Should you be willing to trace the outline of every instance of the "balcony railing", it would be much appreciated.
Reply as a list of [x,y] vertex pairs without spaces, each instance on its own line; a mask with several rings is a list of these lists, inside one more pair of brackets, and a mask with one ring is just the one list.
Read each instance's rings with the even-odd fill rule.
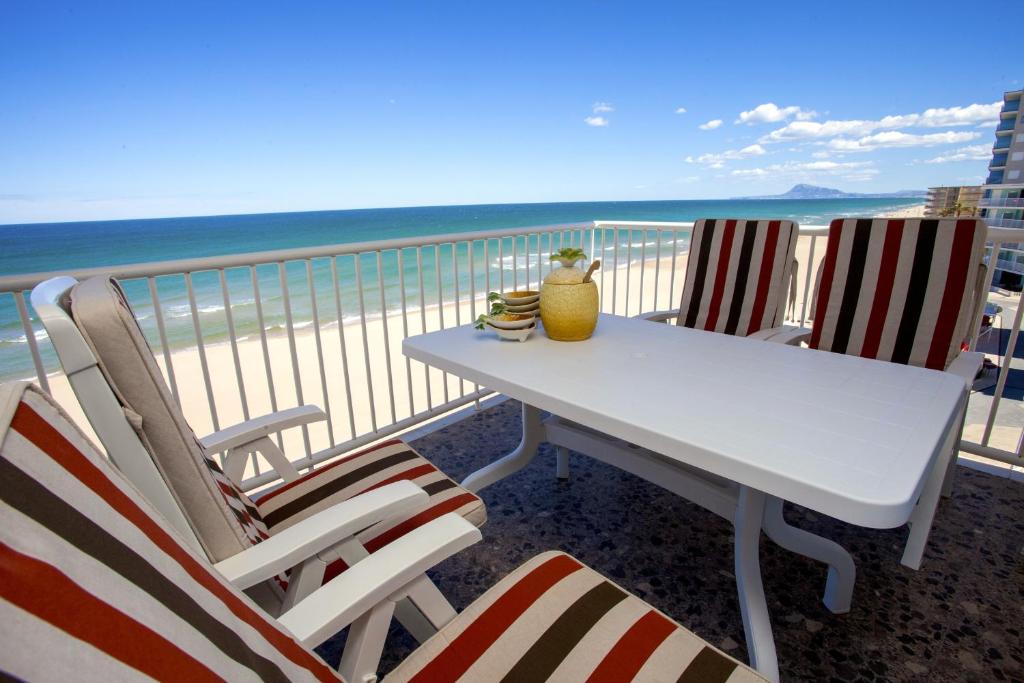
[[[323,424],[278,435],[287,452],[304,454],[295,463],[307,468],[347,451],[398,432],[485,397],[488,390],[403,357],[401,340],[416,333],[468,323],[485,309],[488,290],[535,289],[551,269],[547,254],[564,246],[578,246],[604,261],[596,276],[603,312],[627,315],[674,307],[679,301],[691,223],[597,221],[591,224],[538,229],[465,233],[98,268],[65,273],[81,279],[102,273],[120,279],[176,399],[197,432],[204,433],[258,414],[305,403],[319,404],[330,418]],[[0,305],[21,321],[25,339],[0,351],[21,355],[26,372],[85,423],[44,333],[29,311],[25,298],[32,287],[58,272],[0,277]],[[822,226],[804,226],[800,232],[796,304],[785,313],[788,324],[808,324],[814,273],[821,261],[828,230]],[[961,444],[964,450],[1022,465],[1021,449],[989,445],[1011,358],[1008,351],[981,438]],[[258,458],[250,464],[244,486],[249,490],[276,480],[272,470]],[[989,232],[995,248],[1021,240],[1014,230]],[[1008,349],[1015,348],[1023,306],[1013,320]]]
[[978,203],[979,207],[989,208],[1010,207],[1024,207],[1024,198],[981,198]]
[[1020,229],[1024,228],[1024,220],[1007,218],[998,218],[986,217],[986,222],[990,227],[994,227],[1012,229]]
[[1001,132],[1010,131],[1014,130],[1015,126],[1015,119],[1011,119],[1004,120],[997,126],[996,131],[997,133]]
[[1005,101],[1001,111],[1003,113],[1015,112],[1019,111],[1021,99],[1019,98],[1013,100]]

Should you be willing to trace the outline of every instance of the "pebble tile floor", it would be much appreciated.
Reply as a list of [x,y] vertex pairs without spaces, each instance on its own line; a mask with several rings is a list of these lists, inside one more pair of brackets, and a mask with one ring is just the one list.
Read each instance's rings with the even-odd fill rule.
[[[820,602],[826,574],[825,566],[784,550],[762,536],[760,561],[784,681],[1024,681],[1024,483],[960,467],[953,498],[942,502],[921,571],[914,572],[899,565],[906,528],[880,531],[855,527],[810,511],[787,506],[788,522],[840,542],[855,558],[858,573],[851,613],[831,615]],[[734,582],[731,524],[645,481],[574,453],[568,483],[555,480],[553,449],[545,444],[530,466],[481,492],[489,511],[483,541],[441,564],[431,575],[459,611],[523,561],[544,550],[559,549],[574,555],[743,662],[747,658]],[[415,440],[414,447],[457,480],[515,448],[520,436],[519,403],[510,400]],[[380,668],[385,673],[414,648],[416,643],[397,625],[393,627]],[[319,651],[333,665],[339,660],[343,634],[322,645]]]

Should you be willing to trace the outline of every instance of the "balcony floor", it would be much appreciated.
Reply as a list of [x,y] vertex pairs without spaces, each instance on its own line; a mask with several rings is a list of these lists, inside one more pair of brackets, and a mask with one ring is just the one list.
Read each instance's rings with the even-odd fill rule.
[[[790,681],[954,680],[959,681],[1024,680],[1024,645],[1020,616],[1024,611],[1024,515],[1024,484],[960,467],[953,499],[942,502],[922,570],[915,572],[898,565],[907,528],[883,531],[859,528],[788,505],[789,522],[838,541],[852,553],[859,568],[852,612],[834,616],[819,602],[825,579],[825,566],[783,550],[762,537],[762,567],[783,678]],[[446,561],[432,575],[459,610],[519,564],[541,551],[558,548],[576,556],[742,661],[746,657],[733,573],[731,524],[641,479],[576,454],[571,458],[572,478],[567,484],[555,481],[553,450],[546,446],[531,466],[482,492],[489,509],[483,542]],[[519,405],[508,401],[416,440],[414,446],[457,479],[511,450],[519,440]],[[381,670],[387,672],[416,645],[411,638],[394,626]],[[326,643],[320,651],[334,664],[340,655],[341,637]]]

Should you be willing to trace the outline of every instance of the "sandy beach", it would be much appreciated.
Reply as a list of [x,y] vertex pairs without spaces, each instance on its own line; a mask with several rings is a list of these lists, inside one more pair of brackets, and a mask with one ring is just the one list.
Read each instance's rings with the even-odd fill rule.
[[[408,313],[405,326],[400,312],[367,321],[365,331],[357,321],[339,327],[334,320],[314,329],[311,325],[294,333],[294,355],[298,369],[298,384],[293,369],[293,345],[285,333],[267,337],[266,343],[277,410],[301,404],[317,404],[330,415],[330,422],[309,427],[310,450],[314,453],[336,443],[347,441],[472,392],[473,385],[405,358],[401,353],[402,338],[458,324],[466,324],[484,310],[484,293],[480,293],[475,302],[448,303]],[[203,435],[273,410],[262,342],[257,335],[237,343],[237,365],[233,346],[228,342],[205,346],[217,419],[215,425],[209,407],[198,347],[175,350],[169,355],[183,411],[197,434]],[[628,315],[677,307],[686,265],[686,253],[677,255],[674,271],[671,256],[649,260],[644,268],[622,264],[617,270],[603,269],[594,277],[601,293],[602,311]],[[88,424],[64,376],[57,373],[49,378],[52,393],[82,425]],[[291,429],[284,436],[285,450],[293,460],[307,452],[302,429]],[[799,239],[797,259],[804,265],[809,260],[811,239]],[[798,272],[798,303],[807,283],[806,270]],[[815,240],[815,265],[823,255],[824,237]],[[157,352],[157,361],[167,376],[163,353]],[[245,393],[239,389],[239,376]],[[636,292],[643,291],[642,302]]]
[[898,218],[908,218],[923,217],[926,204],[919,204],[910,206],[880,214],[881,217]]

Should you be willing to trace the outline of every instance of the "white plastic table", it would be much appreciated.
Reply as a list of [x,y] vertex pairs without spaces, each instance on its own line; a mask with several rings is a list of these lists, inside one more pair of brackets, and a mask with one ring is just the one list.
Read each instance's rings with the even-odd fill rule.
[[[618,450],[603,451],[596,439],[585,452],[697,501],[734,522],[737,584],[751,664],[777,681],[778,667],[757,556],[761,529],[782,546],[829,564],[825,603],[835,613],[849,610],[855,572],[851,556],[837,544],[784,523],[781,503],[788,500],[850,523],[875,528],[894,528],[908,522],[923,491],[937,498],[945,467],[938,459],[949,449],[965,394],[963,379],[947,373],[602,314],[595,334],[588,342],[553,342],[539,330],[526,342],[501,342],[495,335],[463,326],[412,337],[403,342],[403,352],[412,358],[523,402],[523,439],[516,451],[468,476],[462,484],[475,492],[521,469],[533,459],[539,443],[573,423],[640,446],[634,459]],[[540,420],[540,409],[558,416],[555,423]],[[734,494],[716,481],[733,485]],[[691,479],[693,471],[708,477]]]

